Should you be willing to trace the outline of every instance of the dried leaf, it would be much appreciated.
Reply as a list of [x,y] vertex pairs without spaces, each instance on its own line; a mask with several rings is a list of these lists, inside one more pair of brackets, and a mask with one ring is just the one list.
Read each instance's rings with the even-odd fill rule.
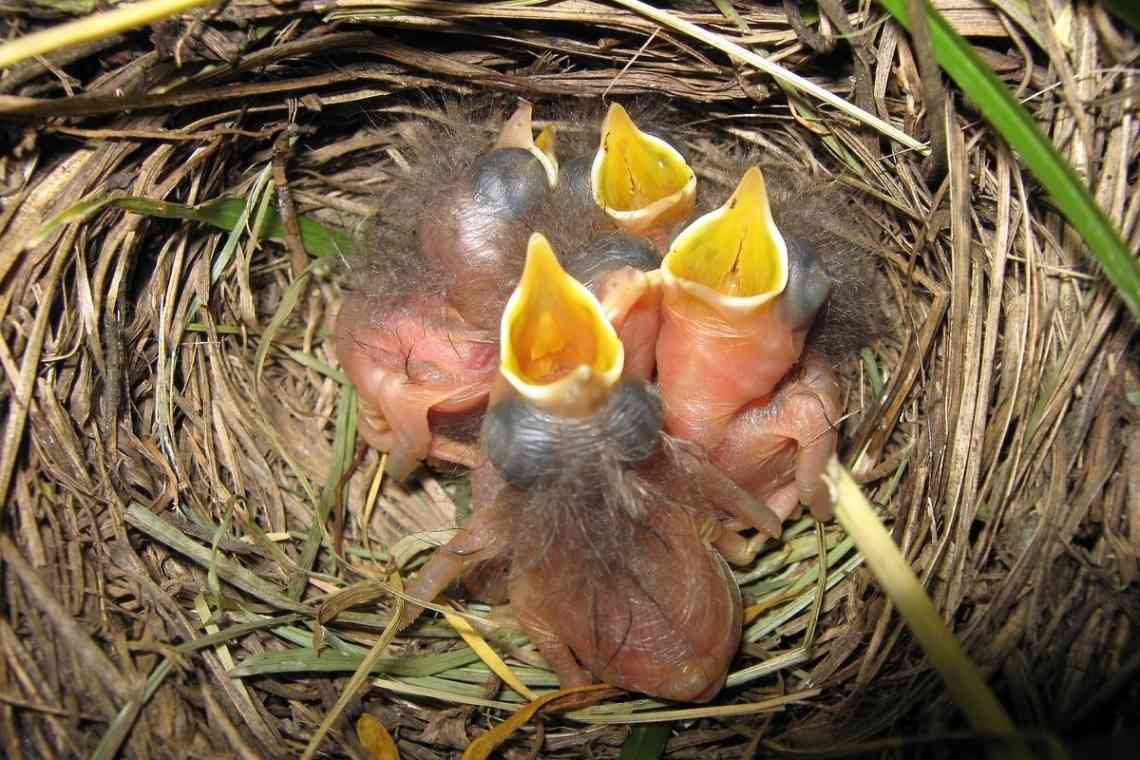
[[370,714],[364,713],[358,720],[356,725],[357,737],[372,760],[398,760],[400,755],[397,746],[389,733],[382,723]]
[[503,722],[473,741],[463,755],[461,760],[485,760],[492,751],[549,705],[568,696],[611,689],[606,684],[594,684],[586,686],[559,690],[545,695],[527,704]]

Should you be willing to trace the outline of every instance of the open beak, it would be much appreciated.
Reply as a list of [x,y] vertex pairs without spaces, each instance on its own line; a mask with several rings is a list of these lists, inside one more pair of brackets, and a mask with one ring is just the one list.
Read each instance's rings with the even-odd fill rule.
[[519,283],[507,304],[501,322],[500,372],[519,394],[541,408],[570,416],[583,416],[594,412],[605,400],[622,375],[624,360],[623,346],[597,298],[584,286],[564,271],[545,236],[535,232],[529,240],[525,267]]
[[600,147],[595,157],[591,174],[592,193],[596,202],[622,229],[632,234],[652,236],[655,231],[666,230],[688,217],[695,205],[696,177],[682,155],[665,141],[638,129],[622,106],[613,103],[603,121]]
[[495,148],[520,148],[529,152],[541,163],[546,173],[548,182],[551,187],[555,186],[558,178],[558,164],[554,154],[555,132],[553,127],[548,127],[535,138],[533,134],[532,115],[532,105],[524,101],[504,125],[495,144]]
[[661,273],[666,287],[677,287],[727,315],[752,313],[782,293],[788,281],[788,258],[786,242],[773,221],[765,182],[759,169],[753,166],[745,174],[733,194],[723,206],[700,217],[683,230],[674,241],[662,264]]

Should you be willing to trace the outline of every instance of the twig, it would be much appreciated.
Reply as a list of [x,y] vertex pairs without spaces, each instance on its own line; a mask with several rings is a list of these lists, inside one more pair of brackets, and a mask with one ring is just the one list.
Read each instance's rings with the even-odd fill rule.
[[285,164],[291,152],[292,142],[300,130],[291,122],[278,136],[273,145],[272,156],[273,176],[279,211],[284,230],[284,241],[290,253],[290,267],[294,279],[301,277],[307,269],[308,258],[302,240],[295,205],[289,188]]
[[942,82],[942,73],[934,52],[927,15],[927,0],[907,0],[909,13],[916,22],[912,24],[912,34],[923,91],[923,97],[926,110],[926,123],[930,138],[931,151],[924,167],[928,186],[934,188],[942,181],[947,171],[946,106],[947,94]]

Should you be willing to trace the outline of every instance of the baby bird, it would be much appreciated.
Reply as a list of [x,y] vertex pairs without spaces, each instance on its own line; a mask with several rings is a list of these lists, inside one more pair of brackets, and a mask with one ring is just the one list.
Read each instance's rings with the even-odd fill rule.
[[[600,301],[562,268],[544,236],[535,234],[529,241],[525,271],[503,314],[500,335],[500,374],[483,427],[484,449],[503,484],[492,502],[474,513],[453,540],[438,550],[407,588],[412,597],[431,600],[465,572],[506,558],[508,592],[517,620],[567,688],[599,679],[615,686],[669,699],[707,701],[720,691],[741,633],[741,599],[732,574],[712,544],[721,537],[723,520],[759,522],[778,534],[779,521],[702,458],[697,450],[662,434],[663,408],[651,384],[623,376],[625,350]],[[414,620],[420,609],[408,609],[404,622]]]
[[559,178],[556,158],[538,145],[553,149],[553,131],[544,132],[536,143],[533,134],[531,104],[523,103],[503,126],[493,149],[477,156],[471,166],[433,194],[422,213],[416,236],[426,264],[446,274],[447,300],[469,325],[493,330],[521,269],[526,242],[536,217],[542,213]]
[[[805,344],[818,311],[828,299],[833,282],[813,245],[804,238],[777,228],[763,175],[757,166],[748,169],[727,202],[693,222],[675,238],[662,264],[662,324],[656,348],[658,379],[666,409],[665,430],[700,445],[726,475],[784,519],[804,503],[818,519],[830,519],[833,508],[821,474],[837,447],[837,426],[843,409],[840,387],[831,362]],[[819,228],[807,234],[819,239],[821,229],[826,237],[826,218],[806,219],[796,219]],[[853,244],[849,249],[853,258],[862,252]],[[801,197],[796,201],[807,207],[812,202]]]
[[369,257],[357,260],[359,288],[348,295],[336,321],[335,355],[358,390],[361,434],[370,445],[388,453],[387,473],[402,480],[423,460],[430,458],[471,467],[481,462],[476,437],[490,386],[497,372],[497,319],[522,265],[528,228],[524,219],[545,202],[557,177],[557,164],[531,137],[530,106],[525,104],[505,123],[494,146],[484,151],[470,134],[450,133],[452,145],[425,142],[417,170],[395,182],[382,199],[385,212]]
[[490,386],[497,369],[497,346],[493,336],[467,325],[441,297],[417,293],[385,303],[379,311],[374,300],[357,294],[349,295],[338,315],[335,351],[342,367],[357,388],[359,408],[358,428],[365,442],[388,455],[386,471],[395,478],[405,478],[421,461],[430,458],[475,468],[480,462],[476,435]]

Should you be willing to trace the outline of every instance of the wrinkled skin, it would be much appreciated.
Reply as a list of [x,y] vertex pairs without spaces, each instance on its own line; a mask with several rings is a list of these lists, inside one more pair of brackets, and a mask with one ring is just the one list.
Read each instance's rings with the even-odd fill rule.
[[674,434],[712,449],[727,435],[729,426],[747,405],[768,395],[795,364],[803,349],[805,333],[788,329],[781,320],[775,304],[761,308],[757,313],[741,316],[725,314],[679,290],[665,286],[661,330],[656,349],[659,382],[667,411],[667,429]]
[[805,331],[788,328],[782,321],[778,304],[734,322],[688,296],[665,290],[662,323],[656,350],[659,383],[666,408],[666,431],[702,446],[714,464],[784,520],[805,503],[818,519],[830,519],[833,510],[821,476],[838,443],[836,429],[842,410],[841,390],[833,370],[819,356],[803,352]]
[[[649,505],[645,523],[637,525],[622,561],[609,569],[586,564],[581,556],[566,549],[569,542],[554,541],[539,556],[512,563],[517,568],[505,577],[511,604],[523,629],[558,675],[563,687],[583,685],[598,679],[618,687],[668,699],[703,702],[712,698],[721,688],[741,634],[741,595],[724,560],[708,543],[720,533],[720,522],[706,512],[658,499]],[[438,550],[406,589],[414,598],[433,599],[458,577],[481,579],[501,571],[513,548],[528,552],[526,537],[514,537],[513,502],[526,496],[519,490],[506,486],[493,506],[476,511],[450,543]],[[648,475],[672,493],[690,490],[681,480],[689,475],[655,461]],[[405,613],[404,624],[413,621],[422,609],[412,606]],[[748,497],[727,484],[742,500]]]
[[[474,467],[480,460],[474,433],[478,426],[464,419],[483,412],[490,384],[498,370],[498,348],[493,335],[468,327],[437,298],[416,300],[381,312],[373,299],[353,293],[346,300],[336,320],[336,354],[340,364],[357,389],[361,411],[359,429],[369,445],[389,453],[388,472],[399,479],[407,476],[420,460],[431,458]],[[459,438],[447,435],[442,429],[471,429],[472,435]]]
[[837,446],[838,438],[836,427],[842,413],[842,402],[838,380],[832,368],[816,354],[807,351],[799,364],[769,396],[745,406],[730,422],[720,443],[708,449],[710,458],[726,475],[760,500],[783,521],[792,516],[801,504],[807,505],[818,519],[831,519],[833,512],[830,496],[822,475]]
[[478,157],[469,171],[431,200],[418,232],[418,242],[426,261],[447,275],[446,287],[449,301],[469,324],[491,331],[497,326],[502,308],[521,272],[527,239],[532,231],[526,220],[545,199],[549,190],[544,170],[538,160],[520,148],[497,148]]
[[495,372],[499,321],[503,307],[520,276],[528,237],[536,226],[557,228],[560,243],[589,278],[589,286],[600,297],[628,352],[625,376],[650,381],[655,365],[654,349],[659,323],[660,288],[647,285],[645,271],[656,267],[660,253],[641,238],[620,234],[595,205],[589,188],[592,154],[566,162],[553,189],[542,163],[520,145],[530,139],[530,107],[518,110],[505,127],[498,145],[459,165],[465,167],[450,181],[428,189],[418,220],[415,247],[424,271],[435,273],[431,293],[402,293],[396,306],[383,296],[349,295],[337,319],[336,355],[360,394],[362,435],[371,446],[389,453],[387,473],[401,479],[427,458],[473,467],[480,459],[475,436]]
[[[475,329],[438,297],[409,297],[404,304],[393,308],[365,295],[349,294],[337,318],[335,354],[346,374],[357,388],[361,412],[359,428],[364,439],[377,450],[390,453],[386,472],[399,480],[407,476],[419,462],[429,458],[474,468],[482,460],[475,437],[498,367],[498,331]],[[659,321],[659,290],[645,285],[646,274],[626,265],[613,269],[601,269],[594,291],[599,295],[628,352],[624,376],[647,381],[653,374],[654,348]],[[467,433],[451,434],[453,428]]]
[[559,677],[562,687],[586,685],[596,678],[614,686],[667,699],[704,702],[720,691],[741,635],[741,597],[735,581],[725,562],[703,537],[693,513],[681,508],[666,508],[654,514],[653,530],[644,530],[628,548],[629,570],[607,576],[602,583],[579,583],[573,566],[582,560],[555,547],[544,555],[539,565],[512,579],[509,593],[520,624]]

